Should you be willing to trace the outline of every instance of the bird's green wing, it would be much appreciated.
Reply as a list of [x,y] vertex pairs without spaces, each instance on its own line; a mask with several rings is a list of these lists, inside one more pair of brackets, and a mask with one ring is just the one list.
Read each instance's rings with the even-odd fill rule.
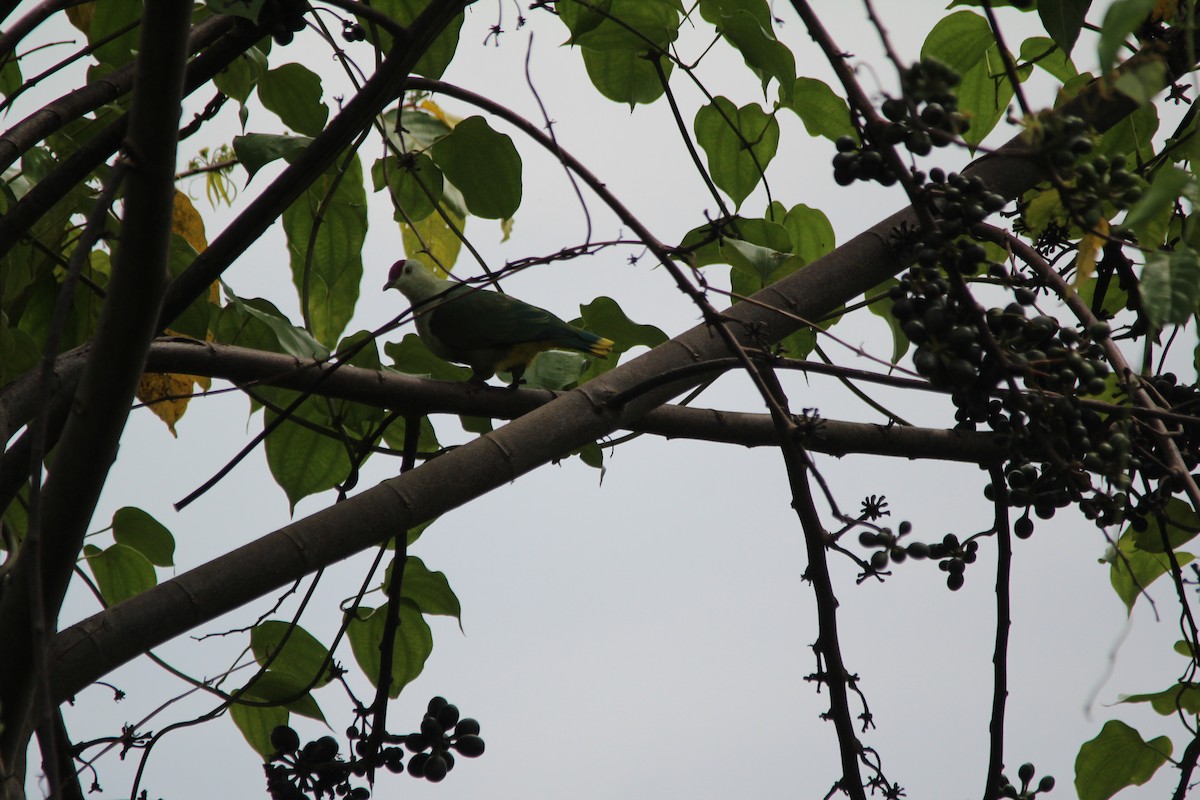
[[508,296],[485,290],[465,292],[439,305],[429,313],[429,328],[435,336],[454,349],[466,351],[503,347],[526,342],[540,341],[557,342],[565,337],[573,338],[576,330],[552,313]]

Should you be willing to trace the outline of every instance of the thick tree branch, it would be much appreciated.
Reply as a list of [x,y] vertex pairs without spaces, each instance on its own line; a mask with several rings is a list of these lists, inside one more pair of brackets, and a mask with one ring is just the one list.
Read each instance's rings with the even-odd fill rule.
[[[0,662],[0,706],[5,709],[6,726],[1,743],[7,760],[24,747],[30,722],[30,689],[34,680],[35,647],[45,646],[32,638],[35,627],[43,623],[52,630],[98,498],[114,458],[154,331],[167,276],[179,108],[182,95],[190,5],[151,1],[144,10],[126,149],[129,171],[120,241],[113,260],[112,276],[88,360],[81,375],[75,402],[48,473],[43,494],[38,559],[22,558],[16,563],[0,604],[0,639],[8,656]],[[34,594],[44,610],[45,620],[31,620],[28,609],[38,607]]]

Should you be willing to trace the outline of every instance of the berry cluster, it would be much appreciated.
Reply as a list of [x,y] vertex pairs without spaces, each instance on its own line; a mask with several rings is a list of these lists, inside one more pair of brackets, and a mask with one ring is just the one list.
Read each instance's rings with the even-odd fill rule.
[[259,16],[260,23],[266,26],[269,33],[277,44],[284,46],[291,43],[295,33],[301,31],[305,27],[304,15],[308,8],[308,3],[304,0],[264,0]]
[[[1143,384],[1152,395],[1158,398],[1163,407],[1180,410],[1183,414],[1200,406],[1200,392],[1196,385],[1180,383],[1176,375],[1168,372],[1151,378],[1142,378]],[[1172,430],[1171,436],[1188,470],[1194,471],[1200,463],[1200,434],[1195,425],[1184,425]],[[1148,459],[1140,464],[1142,474],[1153,479],[1160,479],[1166,477],[1167,473],[1158,462]],[[1132,446],[1136,450],[1140,449],[1136,438]]]
[[860,145],[855,136],[843,135],[836,140],[835,145],[837,151],[832,162],[834,170],[833,176],[838,185],[847,186],[857,180],[877,182],[883,186],[890,186],[896,183],[897,179],[887,164],[880,149],[870,144]]
[[367,776],[382,767],[395,774],[405,771],[402,743],[414,754],[409,760],[407,770],[411,776],[437,782],[443,780],[456,763],[450,749],[467,758],[479,757],[484,751],[484,740],[479,736],[480,726],[476,719],[460,718],[459,709],[442,697],[434,697],[430,701],[419,731],[405,735],[385,734],[377,738],[362,732],[355,725],[347,730],[347,736],[355,742],[356,759],[347,763],[340,758],[338,741],[330,736],[324,736],[301,747],[298,733],[289,726],[278,726],[272,731],[270,741],[277,751],[264,767],[267,776],[268,790],[273,800],[311,800],[328,796],[356,800],[366,800],[371,796],[368,788],[351,786],[351,778]]
[[339,744],[332,736],[325,736],[301,746],[299,735],[289,726],[277,726],[271,733],[270,739],[277,752],[264,767],[268,791],[273,800],[306,800],[328,796],[346,797],[350,800],[366,800],[371,794],[366,788],[350,786],[351,775],[355,773],[354,765],[339,759]]
[[1128,170],[1126,154],[1116,153],[1106,156],[1095,152],[1095,134],[1085,121],[1077,117],[1062,117],[1051,114],[1037,118],[1030,128],[1029,136],[1036,141],[1042,157],[1059,182],[1058,187],[1071,222],[1083,230],[1095,230],[1102,220],[1111,218],[1118,210],[1129,208],[1141,199],[1147,185],[1143,179]]
[[428,712],[422,721],[419,732],[413,733],[405,737],[404,744],[414,754],[409,760],[408,771],[413,777],[424,778],[431,782],[441,782],[456,763],[451,748],[463,757],[474,758],[482,755],[485,748],[484,740],[479,736],[480,726],[476,720],[469,718],[460,718],[459,708],[440,697],[433,697],[429,703]]
[[886,528],[877,531],[864,531],[859,536],[859,544],[869,548],[879,548],[871,556],[869,562],[873,570],[882,571],[891,563],[899,564],[911,557],[915,560],[933,559],[939,562],[939,568],[947,574],[947,587],[955,592],[963,586],[965,567],[977,559],[978,543],[973,537],[962,543],[955,534],[946,534],[941,542],[931,543],[916,541],[903,545],[900,540],[911,532],[911,523],[904,521],[899,524],[896,533]]
[[955,89],[961,79],[955,71],[940,61],[926,58],[905,70],[902,76],[903,98],[886,97],[879,109],[887,123],[871,127],[869,141],[861,145],[853,136],[842,136],[835,142],[837,153],[833,158],[834,178],[839,185],[848,185],[857,180],[876,181],[885,186],[893,185],[898,177],[888,168],[881,149],[902,145],[915,156],[926,156],[936,147],[945,146],[969,129],[969,119],[958,110]]
[[1031,785],[1036,772],[1034,765],[1026,763],[1019,767],[1018,776],[1022,786],[1019,790],[1012,784],[1006,776],[1002,775],[999,790],[999,796],[1013,800],[1033,800],[1038,794],[1051,792],[1055,785],[1055,779],[1051,776],[1043,776],[1038,782],[1035,788]]
[[362,24],[349,20],[344,20],[343,25],[342,36],[344,40],[351,43],[365,41],[366,37],[366,30]]
[[956,269],[974,271],[982,248],[974,243],[951,242],[940,248],[924,247],[918,254],[918,264],[909,269],[890,290],[893,315],[910,341],[916,346],[913,356],[915,369],[936,386],[954,389],[967,389],[976,384],[984,355],[979,333],[972,312],[954,299],[946,274],[936,265],[944,258],[952,261]]
[[[990,214],[1000,211],[1008,203],[1003,196],[988,190],[982,179],[977,176],[967,177],[955,172],[946,175],[941,168],[932,168],[929,174],[930,183],[926,188],[939,218],[939,229],[943,237],[955,237],[966,233],[971,225],[984,221]],[[983,261],[982,255],[975,263]]]

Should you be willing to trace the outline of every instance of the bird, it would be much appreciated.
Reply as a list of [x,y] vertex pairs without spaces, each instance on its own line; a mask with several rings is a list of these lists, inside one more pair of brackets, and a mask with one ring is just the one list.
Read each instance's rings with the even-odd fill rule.
[[471,367],[473,381],[483,382],[501,370],[512,373],[514,389],[522,382],[522,375],[538,353],[553,349],[573,350],[606,359],[614,345],[613,341],[569,324],[550,312],[507,295],[438,277],[421,259],[412,257],[396,261],[391,267],[384,290],[399,289],[413,306],[417,333],[428,349],[439,358]]

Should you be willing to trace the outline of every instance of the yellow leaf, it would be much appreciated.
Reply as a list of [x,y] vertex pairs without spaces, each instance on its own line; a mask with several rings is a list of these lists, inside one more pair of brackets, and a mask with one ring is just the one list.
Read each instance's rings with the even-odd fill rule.
[[[411,256],[420,254],[432,267],[439,268],[447,273],[454,265],[462,245],[459,235],[449,226],[440,214],[435,213],[413,224],[401,223],[402,240],[406,254]],[[458,215],[443,203],[441,208],[457,227],[459,231],[463,231],[465,224],[465,218]]]
[[88,2],[80,5],[66,8],[66,14],[69,21],[78,29],[86,35],[90,33],[90,27],[95,11],[95,2]]
[[1110,227],[1107,220],[1101,219],[1096,225],[1094,230],[1087,232],[1082,238],[1079,245],[1079,252],[1076,262],[1076,271],[1073,284],[1074,288],[1078,288],[1091,277],[1094,272],[1098,256],[1107,240]]
[[198,253],[202,252],[206,249],[207,245],[203,220],[186,194],[176,190],[173,208],[172,231],[179,235]]
[[165,422],[172,435],[177,437],[175,424],[185,413],[189,400],[194,393],[193,386],[198,386],[204,393],[211,387],[211,379],[205,376],[173,374],[147,373],[142,376],[136,392],[137,399],[149,407],[153,413]]
[[437,104],[431,100],[426,99],[420,103],[419,107],[444,123],[452,130],[463,118],[447,113]]

